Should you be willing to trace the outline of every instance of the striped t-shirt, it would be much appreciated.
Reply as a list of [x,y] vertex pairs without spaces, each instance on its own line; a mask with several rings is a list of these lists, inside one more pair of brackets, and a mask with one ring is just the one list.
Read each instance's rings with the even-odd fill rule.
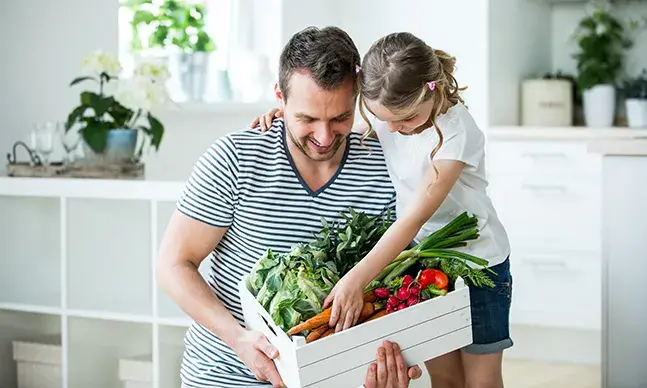
[[[337,172],[326,185],[314,192],[308,188],[300,176],[288,151],[283,119],[277,119],[269,130],[263,133],[258,129],[247,129],[232,133],[217,140],[198,160],[177,205],[179,212],[215,227],[229,228],[209,258],[208,283],[219,299],[242,326],[244,322],[237,286],[242,277],[250,272],[252,267],[268,248],[281,252],[288,252],[292,244],[310,241],[321,228],[321,218],[325,217],[328,221],[341,220],[340,212],[348,213],[349,206],[372,216],[381,214],[389,208],[394,216],[395,194],[379,143],[371,138],[360,144],[360,135],[351,133],[345,143],[344,156]],[[263,386],[230,348],[214,334],[195,321],[186,333],[185,350],[181,368],[182,381],[188,387],[236,387]]]

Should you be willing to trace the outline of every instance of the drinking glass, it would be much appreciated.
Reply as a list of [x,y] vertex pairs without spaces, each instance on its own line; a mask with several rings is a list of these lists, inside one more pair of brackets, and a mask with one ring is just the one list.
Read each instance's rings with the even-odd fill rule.
[[57,130],[61,139],[62,144],[66,154],[64,160],[64,164],[67,165],[73,164],[75,160],[74,154],[80,142],[80,134],[76,128],[70,128],[67,132],[65,129],[65,125],[61,123],[57,123]]
[[50,122],[43,123],[37,123],[30,135],[30,147],[39,155],[42,160],[44,165],[48,166],[50,163],[50,155],[53,151],[55,127],[54,123]]

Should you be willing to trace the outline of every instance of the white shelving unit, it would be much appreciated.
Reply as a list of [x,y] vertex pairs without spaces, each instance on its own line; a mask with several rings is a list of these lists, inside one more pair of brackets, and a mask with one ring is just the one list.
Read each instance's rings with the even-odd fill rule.
[[0,211],[3,221],[0,225],[2,263],[0,273],[0,386],[16,387],[17,371],[11,348],[13,340],[59,344],[61,349],[61,387],[66,388],[79,388],[91,386],[112,387],[119,386],[119,367],[121,359],[148,360],[153,388],[180,387],[179,368],[183,350],[183,336],[191,320],[157,288],[154,272],[158,243],[185,182],[18,178],[0,177]]

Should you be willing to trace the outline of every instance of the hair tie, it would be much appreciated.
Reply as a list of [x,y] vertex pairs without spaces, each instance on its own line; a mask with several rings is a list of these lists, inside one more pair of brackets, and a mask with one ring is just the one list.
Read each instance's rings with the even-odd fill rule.
[[356,69],[355,67],[356,73],[359,73],[361,71],[361,67],[360,65],[356,65]]
[[426,83],[430,90],[433,91],[435,89],[436,85],[435,81],[431,81]]

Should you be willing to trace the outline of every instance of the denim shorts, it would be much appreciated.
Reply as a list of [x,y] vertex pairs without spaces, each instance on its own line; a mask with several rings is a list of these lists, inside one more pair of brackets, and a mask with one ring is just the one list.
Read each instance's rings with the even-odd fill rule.
[[505,261],[490,268],[497,274],[486,272],[495,284],[494,288],[470,286],[470,297],[472,321],[473,343],[463,348],[466,353],[477,354],[487,354],[496,353],[513,346],[513,342],[510,337],[509,326],[509,319],[512,297],[512,280],[509,257]]

